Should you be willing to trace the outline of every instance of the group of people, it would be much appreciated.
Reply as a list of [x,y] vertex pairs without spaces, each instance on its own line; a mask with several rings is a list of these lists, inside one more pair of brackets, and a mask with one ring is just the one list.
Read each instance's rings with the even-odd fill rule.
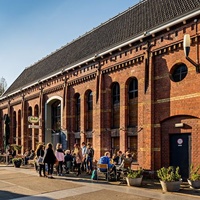
[[[74,144],[74,149],[70,151],[71,150],[65,150],[65,152],[62,148],[62,144],[58,143],[56,146],[55,152],[53,149],[53,145],[50,143],[47,144],[45,148],[43,144],[39,144],[36,150],[36,160],[38,164],[39,170],[39,176],[42,177],[42,171],[44,177],[53,178],[53,170],[54,166],[56,166],[57,174],[62,177],[63,170],[63,166],[65,166],[66,172],[67,173],[69,173],[72,169],[74,172],[77,168],[77,172],[76,176],[79,176],[81,173],[81,171],[86,171],[86,173],[91,174],[93,167],[93,161],[94,151],[90,143],[88,143],[86,147],[86,145],[84,141],[82,144],[82,149],[79,144]],[[45,171],[47,171],[47,176],[45,172]]]
[[[100,157],[99,161],[97,162],[100,164],[107,164],[108,166],[109,171],[112,176],[113,174],[113,177],[117,177],[119,179],[121,173],[120,171],[124,170],[125,166],[129,166],[130,167],[133,160],[132,154],[127,151],[125,154],[121,153],[123,152],[119,150],[116,155],[114,154],[111,159],[110,156],[110,152],[105,152],[104,156]],[[105,173],[107,169],[103,169],[103,168],[99,170]]]

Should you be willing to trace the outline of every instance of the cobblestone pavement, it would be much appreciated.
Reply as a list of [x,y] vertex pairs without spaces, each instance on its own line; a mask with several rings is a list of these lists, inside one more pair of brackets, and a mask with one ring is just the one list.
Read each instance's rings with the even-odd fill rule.
[[180,192],[174,193],[167,193],[163,194],[159,183],[155,181],[149,180],[143,181],[142,187],[129,187],[124,184],[120,184],[120,182],[107,182],[103,180],[98,181],[92,181],[89,176],[85,175],[81,175],[81,177],[77,177],[73,174],[62,176],[54,176],[54,179],[50,179],[43,177],[39,177],[33,168],[27,167],[15,168],[12,166],[0,166],[0,199],[9,200],[7,199],[26,200],[49,200],[51,199],[68,200],[72,199],[81,200],[91,199],[98,200],[155,200],[159,199],[164,200],[194,200],[200,199],[200,190],[193,190],[188,187],[187,184],[183,184]]

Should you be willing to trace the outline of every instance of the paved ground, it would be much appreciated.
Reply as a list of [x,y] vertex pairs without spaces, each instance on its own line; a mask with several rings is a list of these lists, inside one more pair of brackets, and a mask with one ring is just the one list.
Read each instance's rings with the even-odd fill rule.
[[48,179],[43,177],[39,177],[33,168],[27,167],[15,168],[11,166],[0,166],[0,199],[9,200],[7,199],[26,200],[48,200],[52,199],[67,200],[73,199],[80,200],[86,200],[90,199],[99,200],[143,200],[155,200],[159,199],[164,200],[194,200],[200,199],[200,190],[193,190],[189,188],[187,184],[182,184],[180,192],[174,193],[167,193],[163,194],[161,188],[160,184],[156,181],[148,180],[143,181],[142,187],[129,187],[124,184],[120,184],[120,182],[110,182],[108,183],[103,180],[98,181],[91,181],[89,176],[85,175],[81,175],[81,177],[77,177],[72,174],[60,177],[61,176],[54,176],[54,179]]

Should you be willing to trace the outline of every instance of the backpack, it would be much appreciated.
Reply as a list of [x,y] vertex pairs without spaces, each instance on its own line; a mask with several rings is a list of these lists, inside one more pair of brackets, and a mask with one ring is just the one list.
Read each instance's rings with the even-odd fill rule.
[[94,151],[91,147],[88,152],[88,156],[91,157],[95,156],[94,155]]
[[95,168],[92,172],[91,179],[92,180],[97,180],[97,170]]

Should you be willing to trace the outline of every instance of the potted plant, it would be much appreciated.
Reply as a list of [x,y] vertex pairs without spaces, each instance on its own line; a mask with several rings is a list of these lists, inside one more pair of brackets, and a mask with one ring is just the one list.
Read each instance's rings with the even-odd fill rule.
[[161,185],[164,192],[168,192],[179,191],[180,189],[180,185],[182,181],[181,176],[179,173],[179,167],[174,168],[173,166],[169,166],[168,168],[164,167],[160,168],[162,169],[157,170],[157,175],[160,180]]
[[128,186],[141,186],[143,175],[143,169],[135,170],[128,169],[130,170],[128,171],[126,179]]
[[21,166],[22,162],[22,158],[16,158],[18,157],[14,158],[13,157],[12,162],[14,166],[15,167],[19,168]]
[[188,179],[187,179],[189,184],[192,188],[199,189],[200,187],[200,174],[199,169],[200,171],[200,165],[195,168],[194,167],[192,164],[190,167],[190,174]]

